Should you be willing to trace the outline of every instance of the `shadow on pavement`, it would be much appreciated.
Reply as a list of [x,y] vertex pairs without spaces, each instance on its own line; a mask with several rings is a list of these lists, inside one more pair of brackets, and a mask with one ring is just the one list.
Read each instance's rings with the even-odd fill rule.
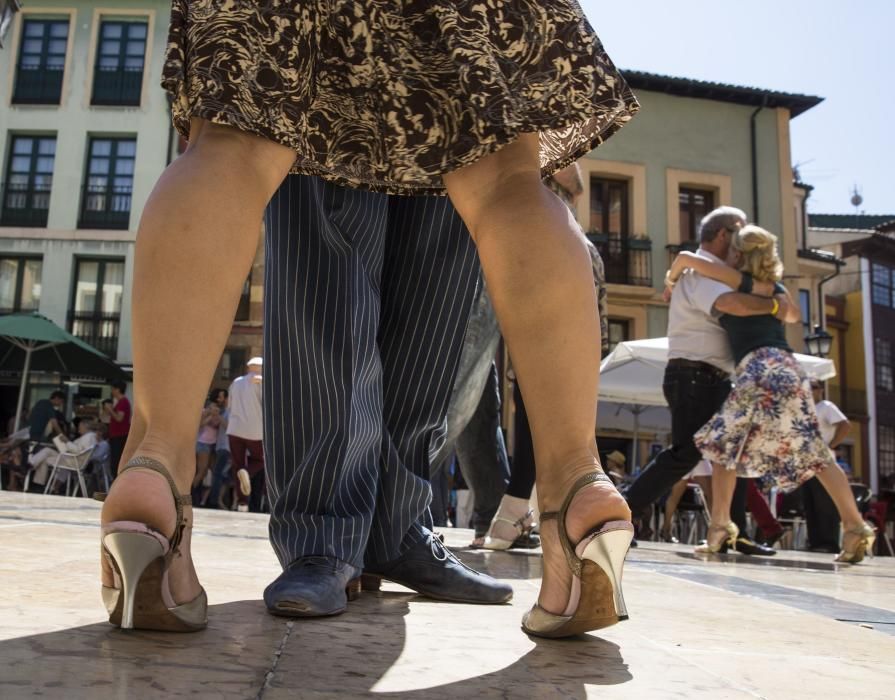
[[[421,654],[415,649],[410,662],[395,665],[405,651],[407,615],[415,598],[413,594],[383,592],[361,596],[344,615],[326,619],[290,620],[268,616],[261,601],[248,600],[210,606],[208,630],[193,634],[124,632],[102,623],[0,641],[0,697],[88,698],[319,698],[372,696],[392,698],[503,697],[586,697],[585,685],[616,685],[632,680],[617,645],[591,635],[563,641],[539,640],[529,652],[505,668],[474,676],[489,648],[501,637],[489,629],[479,638],[476,629],[432,629],[430,649]],[[374,687],[395,667],[386,685],[408,689],[397,692],[374,691]],[[445,683],[446,677],[464,679]],[[516,628],[507,633],[523,634]],[[466,636],[468,644],[457,643]]]

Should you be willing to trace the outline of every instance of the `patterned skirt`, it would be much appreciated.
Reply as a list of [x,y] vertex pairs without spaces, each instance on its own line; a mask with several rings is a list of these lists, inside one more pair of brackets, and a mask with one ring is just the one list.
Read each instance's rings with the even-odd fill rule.
[[775,485],[784,491],[792,490],[835,461],[834,455],[821,436],[809,380],[791,352],[776,347],[757,348],[737,365],[735,385],[719,412],[695,434],[694,441],[706,460],[736,469],[739,476],[760,477],[764,485]]
[[294,172],[321,176],[338,183],[378,191],[408,194],[443,194],[442,175],[472,163],[528,132],[540,133],[542,173],[546,176],[590,151],[629,120],[638,109],[637,100],[605,52],[576,0],[490,0],[486,3],[467,0],[174,0],[162,85],[172,96],[175,128],[186,137],[193,116],[264,137],[295,150]]

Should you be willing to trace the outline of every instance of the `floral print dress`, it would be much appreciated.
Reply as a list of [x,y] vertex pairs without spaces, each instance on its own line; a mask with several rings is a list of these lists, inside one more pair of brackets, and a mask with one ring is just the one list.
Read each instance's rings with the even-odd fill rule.
[[705,459],[735,469],[740,476],[761,478],[764,485],[775,485],[783,491],[791,491],[835,462],[835,457],[821,436],[809,379],[792,353],[781,348],[762,347],[746,355],[737,365],[734,387],[719,412],[696,433],[693,440]]
[[638,102],[604,50],[576,0],[459,0],[174,0],[162,85],[171,93],[175,126],[187,138],[190,119],[196,117],[237,128],[287,146],[297,153],[293,172],[320,176],[344,185],[402,194],[443,194],[442,175],[472,163],[528,132],[539,132],[541,168],[545,177],[590,151],[627,122],[638,109]]

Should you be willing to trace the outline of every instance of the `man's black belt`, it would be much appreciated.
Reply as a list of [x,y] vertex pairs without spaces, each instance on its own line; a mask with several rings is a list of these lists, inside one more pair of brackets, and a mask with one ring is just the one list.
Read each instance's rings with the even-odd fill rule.
[[729,380],[730,376],[729,373],[709,363],[698,361],[689,360],[681,358],[672,358],[667,363],[669,367],[678,367],[692,369],[707,372],[714,375],[723,380]]

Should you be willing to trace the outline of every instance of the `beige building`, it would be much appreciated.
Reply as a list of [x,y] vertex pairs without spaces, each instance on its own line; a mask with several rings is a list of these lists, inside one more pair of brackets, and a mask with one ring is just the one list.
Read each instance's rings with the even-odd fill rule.
[[[125,368],[132,364],[130,308],[135,237],[143,207],[157,178],[180,148],[172,127],[167,97],[159,85],[167,35],[170,3],[165,0],[111,0],[103,2],[35,0],[13,13],[16,2],[0,3],[0,25],[8,24],[0,55],[0,312],[37,311],[109,355]],[[238,311],[231,338],[218,373],[218,385],[225,385],[248,356],[261,352],[261,287],[263,259],[260,249]],[[94,378],[62,377],[85,401],[100,397],[104,389]],[[14,410],[16,377],[0,377],[0,419]],[[28,403],[58,385],[60,376],[39,377]]]
[[[797,296],[800,240],[799,220],[794,209],[795,190],[792,178],[789,121],[818,104],[822,98],[631,71],[624,72],[642,104],[642,112],[603,145],[579,161],[584,174],[584,192],[578,203],[578,219],[605,259],[609,284],[609,343],[667,335],[667,306],[661,297],[663,277],[673,255],[679,250],[695,248],[698,224],[703,215],[719,205],[734,205],[744,210],[750,219],[779,235],[783,259],[790,276],[785,281],[793,294]],[[618,449],[627,455],[628,464],[644,465],[649,451],[665,444],[669,423],[655,410],[643,416],[640,453],[634,456],[629,414],[601,406],[599,441],[602,454]],[[793,347],[802,348],[803,328],[789,329]]]
[[[170,3],[160,0],[98,2],[37,0],[13,15],[0,58],[0,165],[3,169],[0,205],[0,306],[6,311],[37,310],[97,346],[127,367],[131,363],[130,308],[135,233],[143,207],[155,180],[181,146],[171,127],[167,99],[159,84]],[[780,234],[787,269],[797,269],[798,237],[789,143],[789,121],[820,102],[816,97],[629,71],[627,76],[641,101],[644,110],[617,135],[581,161],[585,189],[578,206],[579,221],[603,253],[609,284],[610,342],[666,335],[667,309],[661,298],[661,280],[673,252],[693,245],[697,223],[704,213],[721,204],[739,205],[755,221]],[[260,247],[215,384],[224,386],[248,357],[261,351],[263,259]],[[602,436],[622,449],[630,449],[630,435],[622,431]],[[0,389],[0,410],[6,400]]]
[[816,281],[811,289],[811,312],[813,324],[824,325],[833,338],[830,356],[836,363],[838,374],[828,385],[828,397],[840,406],[852,423],[852,431],[841,453],[854,469],[855,475],[877,492],[895,489],[895,333],[895,224],[895,215],[813,214],[807,216],[806,245],[815,252],[839,259],[838,274],[829,276],[823,287]]

